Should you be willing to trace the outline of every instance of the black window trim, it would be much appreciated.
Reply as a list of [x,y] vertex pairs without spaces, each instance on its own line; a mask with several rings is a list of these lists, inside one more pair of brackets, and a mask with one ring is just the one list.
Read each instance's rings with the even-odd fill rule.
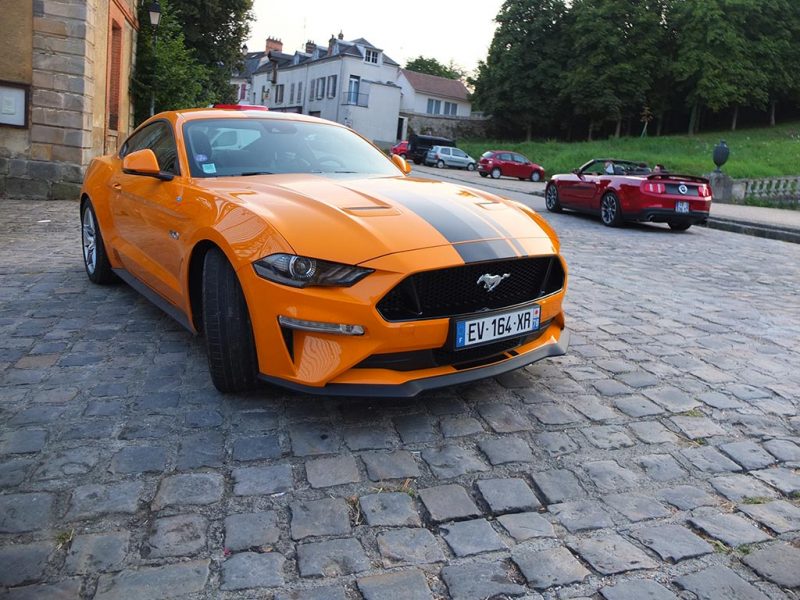
[[127,154],[127,152],[123,153],[131,139],[146,128],[159,123],[163,123],[167,125],[167,128],[176,152],[176,171],[175,176],[181,176],[182,169],[180,163],[180,156],[178,152],[178,146],[174,130],[173,129],[172,124],[167,118],[160,118],[155,120],[144,123],[138,127],[127,137],[117,153],[118,159],[123,159]]

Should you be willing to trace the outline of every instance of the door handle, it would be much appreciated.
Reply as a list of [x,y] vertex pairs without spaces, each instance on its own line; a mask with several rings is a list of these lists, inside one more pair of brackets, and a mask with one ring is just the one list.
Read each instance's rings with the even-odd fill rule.
[[122,188],[121,184],[116,182],[112,184],[112,187],[116,190],[121,190]]

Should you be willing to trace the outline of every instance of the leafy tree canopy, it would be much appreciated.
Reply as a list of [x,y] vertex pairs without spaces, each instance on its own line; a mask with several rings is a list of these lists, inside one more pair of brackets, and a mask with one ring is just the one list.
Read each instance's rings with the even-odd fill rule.
[[[186,48],[182,28],[174,11],[171,0],[160,0],[162,14],[157,33],[157,42],[154,49],[152,28],[146,25],[141,28],[138,39],[137,48],[136,69],[132,83],[135,123],[139,123],[150,116],[151,95],[155,92],[155,113],[167,110],[204,106],[216,100],[214,93],[209,87],[210,69],[199,63],[193,51]],[[141,23],[149,23],[147,3],[142,3],[139,9],[139,19]]]
[[466,75],[465,70],[458,66],[451,60],[449,64],[445,65],[434,58],[423,57],[421,55],[406,62],[405,68],[412,71],[453,79],[464,79]]

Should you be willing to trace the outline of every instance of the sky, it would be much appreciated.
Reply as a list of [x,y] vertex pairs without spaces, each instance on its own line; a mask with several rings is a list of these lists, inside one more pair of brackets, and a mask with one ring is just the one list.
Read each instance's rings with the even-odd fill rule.
[[484,60],[496,26],[493,20],[500,8],[503,0],[487,0],[445,3],[434,0],[403,0],[399,2],[367,2],[363,0],[306,0],[297,4],[272,0],[254,0],[254,20],[251,24],[251,34],[247,44],[249,52],[263,50],[267,36],[282,39],[284,52],[289,53],[303,49],[307,39],[326,46],[331,34],[337,35],[341,31],[346,41],[363,37],[401,65],[420,55],[447,64],[451,61],[470,72],[476,68],[479,60]]

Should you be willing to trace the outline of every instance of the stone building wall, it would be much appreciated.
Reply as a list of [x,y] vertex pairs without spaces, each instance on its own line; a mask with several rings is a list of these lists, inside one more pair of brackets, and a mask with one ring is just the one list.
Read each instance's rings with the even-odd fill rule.
[[[128,90],[135,45],[135,0],[19,0],[14,3],[20,18],[25,13],[30,14],[30,34],[14,40],[10,53],[30,62],[30,81],[24,81],[5,64],[0,62],[0,80],[31,84],[28,129],[16,129],[0,126],[0,196],[57,199],[77,199],[84,171],[93,157],[116,149],[117,138],[128,132],[131,121],[131,108]],[[119,116],[115,130],[109,131],[109,109],[107,95],[109,80],[108,60],[112,22],[116,24],[122,52],[118,107]]]
[[413,133],[420,134],[433,135],[455,139],[470,139],[486,137],[487,128],[489,123],[488,119],[477,117],[464,118],[443,116],[425,115],[417,113],[401,113],[400,117],[407,117],[407,136]]

